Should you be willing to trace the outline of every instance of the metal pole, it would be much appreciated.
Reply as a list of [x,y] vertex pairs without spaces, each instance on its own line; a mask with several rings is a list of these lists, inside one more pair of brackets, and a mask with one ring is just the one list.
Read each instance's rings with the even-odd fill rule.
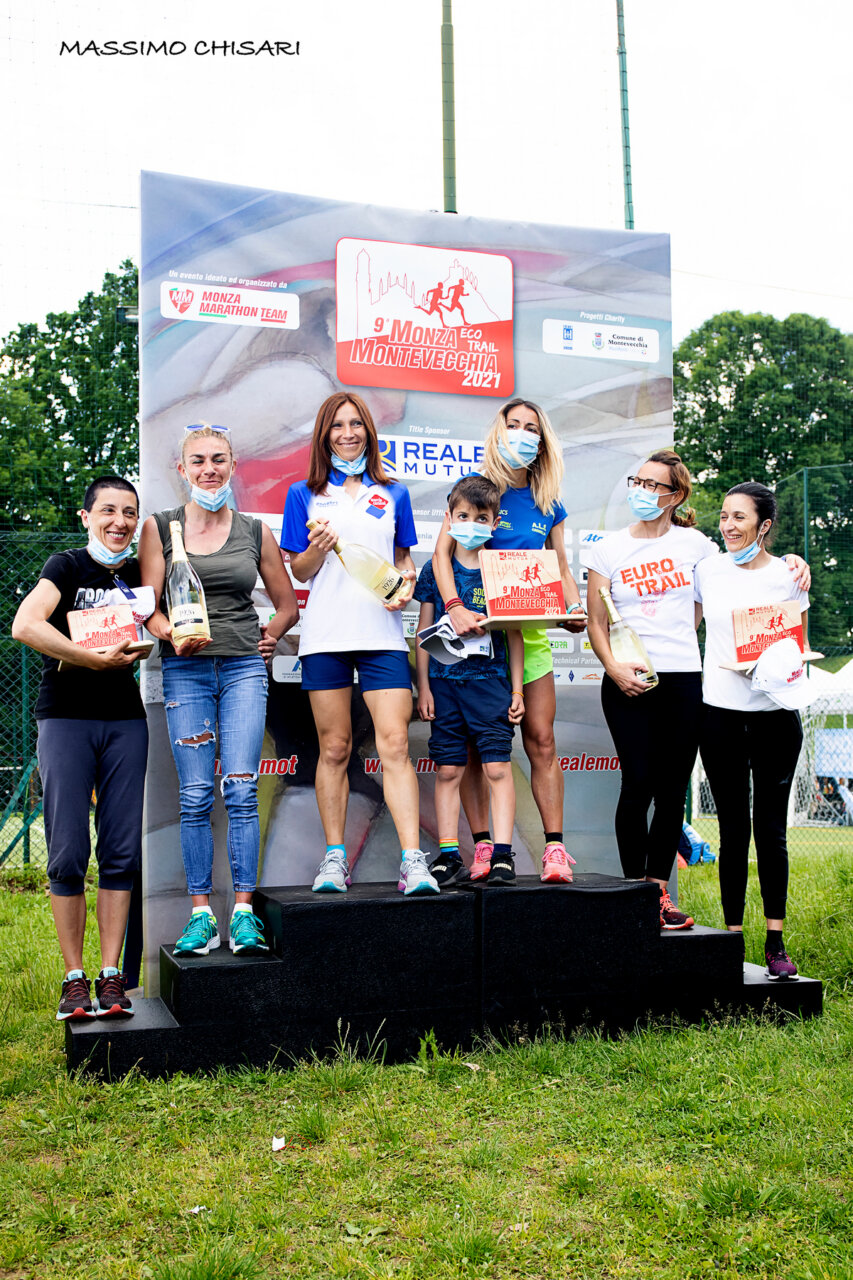
[[634,229],[634,220],[632,192],[628,94],[626,47],[624,25],[623,0],[616,0],[617,15],[619,72],[620,80],[621,126],[625,220],[626,229]]
[[809,556],[809,513],[808,490],[808,476],[809,468],[804,466],[803,471],[804,478],[803,487],[803,531],[804,541],[803,558],[808,562]]
[[442,83],[443,149],[444,212],[456,213],[455,106],[454,87],[454,57],[451,0],[442,0],[443,18],[441,30]]
[[[21,692],[22,768],[26,768],[29,752],[28,748],[29,726],[29,671],[28,650],[26,646],[21,646],[22,671]],[[30,789],[27,783],[22,796],[22,809],[21,816],[24,827],[22,863],[27,866],[30,862],[30,831],[27,825],[30,809]]]

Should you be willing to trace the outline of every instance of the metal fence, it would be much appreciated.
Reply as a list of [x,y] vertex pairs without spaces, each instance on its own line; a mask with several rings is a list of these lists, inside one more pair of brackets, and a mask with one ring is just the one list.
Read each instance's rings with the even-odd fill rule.
[[12,640],[10,633],[12,620],[19,603],[36,582],[44,564],[51,554],[80,545],[79,535],[26,533],[0,533],[0,723],[0,867],[46,866],[46,848],[41,810],[41,787],[36,762],[36,725],[33,715],[41,674],[42,660],[40,655]]

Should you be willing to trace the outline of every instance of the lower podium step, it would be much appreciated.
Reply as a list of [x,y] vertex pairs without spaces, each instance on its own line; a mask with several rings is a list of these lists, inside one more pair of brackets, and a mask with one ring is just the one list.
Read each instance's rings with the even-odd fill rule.
[[224,947],[206,957],[177,956],[161,948],[161,999],[135,1000],[135,1017],[65,1023],[67,1066],[116,1079],[136,1067],[149,1076],[276,1063],[286,1067],[302,1057],[334,1051],[341,1043],[394,1060],[409,1058],[429,1031],[444,1048],[465,1047],[485,1031],[509,1038],[519,1030],[598,1024],[608,1029],[629,1028],[651,1016],[676,1016],[687,1021],[728,1011],[777,1011],[783,1015],[811,1016],[822,1012],[822,984],[814,979],[772,983],[757,965],[744,965],[740,936],[696,925],[692,930],[660,933],[657,888],[598,875],[578,875],[571,886],[544,886],[534,877],[521,877],[516,887],[446,891],[439,895],[404,898],[392,884],[359,884],[344,894],[314,894],[304,887],[268,888],[255,894],[254,909],[264,922],[270,953],[234,956]]

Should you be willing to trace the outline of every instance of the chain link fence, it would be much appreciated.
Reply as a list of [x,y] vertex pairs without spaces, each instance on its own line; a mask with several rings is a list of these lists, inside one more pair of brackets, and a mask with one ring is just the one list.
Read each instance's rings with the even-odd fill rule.
[[0,710],[0,867],[46,866],[46,847],[41,810],[41,788],[36,761],[36,724],[33,713],[41,676],[42,660],[40,655],[11,638],[11,625],[19,603],[37,582],[41,569],[50,555],[81,544],[79,534],[0,533]]

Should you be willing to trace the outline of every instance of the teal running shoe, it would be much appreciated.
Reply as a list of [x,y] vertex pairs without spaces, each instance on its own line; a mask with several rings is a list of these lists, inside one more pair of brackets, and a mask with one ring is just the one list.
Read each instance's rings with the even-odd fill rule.
[[264,941],[263,922],[251,912],[243,911],[238,911],[233,914],[230,925],[230,938],[229,943],[230,949],[234,954],[246,951],[268,951],[270,946]]
[[215,916],[206,911],[199,911],[193,913],[174,947],[174,955],[186,954],[205,955],[220,947],[220,938],[217,931],[217,922]]

